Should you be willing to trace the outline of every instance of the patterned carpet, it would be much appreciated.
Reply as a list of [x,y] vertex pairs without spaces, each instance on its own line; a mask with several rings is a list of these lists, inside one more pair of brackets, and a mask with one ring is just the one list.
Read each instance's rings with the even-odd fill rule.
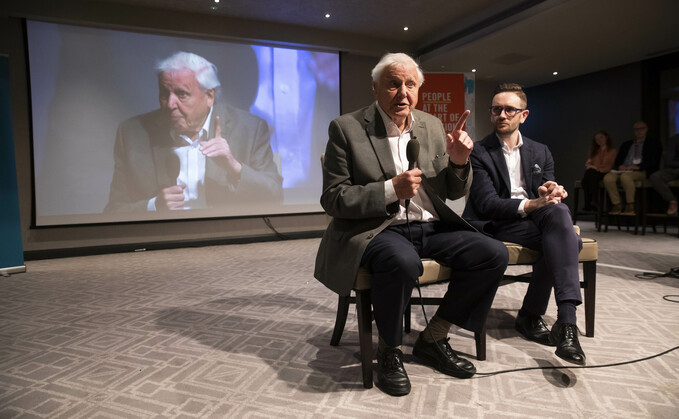
[[[679,294],[678,278],[636,279],[634,269],[664,272],[679,265],[679,239],[669,234],[632,235],[625,232],[596,233],[583,228],[583,234],[600,241],[595,338],[580,338],[591,367],[586,369],[540,369],[473,377],[468,380],[451,379],[415,362],[410,355],[417,333],[406,336],[404,350],[413,389],[408,397],[391,398],[376,388],[366,390],[361,385],[355,315],[352,308],[340,347],[329,346],[336,308],[336,296],[313,279],[313,263],[319,239],[180,249],[35,261],[27,262],[27,272],[0,279],[0,418],[213,418],[500,417],[679,418],[679,349],[643,362],[600,368],[595,367],[652,356],[679,345],[679,305],[662,297]],[[474,363],[482,373],[539,366],[565,366],[549,348],[522,339],[512,327],[526,284],[512,284],[499,289],[489,318],[488,360]],[[451,341],[454,348],[473,358],[475,354],[472,334],[455,329]],[[424,322],[420,309],[413,309],[413,330],[420,331]],[[556,308],[551,305],[545,320],[550,324],[555,320]],[[439,295],[441,288],[430,287],[423,290],[425,295]],[[426,307],[430,317],[436,308]]]

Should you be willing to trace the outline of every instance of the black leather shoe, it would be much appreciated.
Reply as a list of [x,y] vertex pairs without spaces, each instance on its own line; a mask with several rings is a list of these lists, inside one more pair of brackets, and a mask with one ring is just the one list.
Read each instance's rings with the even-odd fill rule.
[[566,361],[581,365],[585,365],[586,361],[585,355],[579,343],[578,336],[579,330],[575,324],[565,323],[556,323],[552,328],[550,335],[551,340],[556,346],[555,354]]
[[413,348],[413,355],[426,365],[430,366],[447,375],[459,378],[467,378],[471,377],[475,374],[476,370],[473,364],[469,361],[463,358],[458,357],[456,353],[453,351],[448,342],[449,338],[442,339],[434,343],[428,343],[422,337],[421,332]]
[[550,339],[550,332],[541,316],[517,316],[515,323],[515,329],[527,339],[548,346],[554,346]]
[[401,350],[397,348],[388,348],[382,354],[378,349],[377,356],[377,367],[376,371],[377,379],[376,385],[386,393],[393,396],[401,396],[409,394],[411,390],[411,385],[409,379],[402,362],[403,354]]

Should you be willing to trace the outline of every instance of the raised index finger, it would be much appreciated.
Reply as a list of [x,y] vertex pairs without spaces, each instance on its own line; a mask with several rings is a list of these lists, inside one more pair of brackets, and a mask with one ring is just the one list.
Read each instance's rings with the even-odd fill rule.
[[222,138],[221,131],[220,117],[216,115],[215,119],[215,134],[214,138]]
[[457,123],[455,127],[455,131],[459,131],[463,130],[465,124],[467,119],[471,112],[470,110],[465,110],[465,111],[461,117],[459,118]]

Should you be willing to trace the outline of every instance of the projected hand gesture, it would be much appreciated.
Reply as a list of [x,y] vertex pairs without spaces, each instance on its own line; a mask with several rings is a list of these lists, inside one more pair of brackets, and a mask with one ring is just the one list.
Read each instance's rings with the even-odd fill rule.
[[184,194],[183,192],[187,185],[175,185],[165,188],[163,188],[156,198],[156,208],[160,209],[179,210],[184,209]]
[[233,156],[229,145],[226,139],[222,137],[220,118],[218,115],[215,119],[215,137],[207,141],[201,142],[200,147],[201,152],[207,157],[214,159],[216,163],[225,168],[229,174],[237,179],[240,177],[242,166]]
[[446,150],[452,163],[458,165],[465,165],[467,162],[473,148],[473,142],[464,129],[465,124],[467,119],[470,114],[470,110],[466,110],[459,119],[453,131],[447,135],[447,139]]

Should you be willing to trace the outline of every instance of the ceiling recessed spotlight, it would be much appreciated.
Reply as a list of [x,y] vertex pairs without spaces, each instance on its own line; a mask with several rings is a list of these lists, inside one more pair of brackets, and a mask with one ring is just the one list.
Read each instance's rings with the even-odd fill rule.
[[555,71],[553,73],[554,76],[558,75],[558,73],[559,72]]
[[214,0],[215,3],[219,3],[221,1],[219,0]]
[[404,31],[408,31],[409,29],[406,25],[403,29]]
[[474,69],[470,70],[474,73],[476,72],[476,69]]
[[326,20],[327,19],[331,17],[330,13],[326,13],[325,16]]

